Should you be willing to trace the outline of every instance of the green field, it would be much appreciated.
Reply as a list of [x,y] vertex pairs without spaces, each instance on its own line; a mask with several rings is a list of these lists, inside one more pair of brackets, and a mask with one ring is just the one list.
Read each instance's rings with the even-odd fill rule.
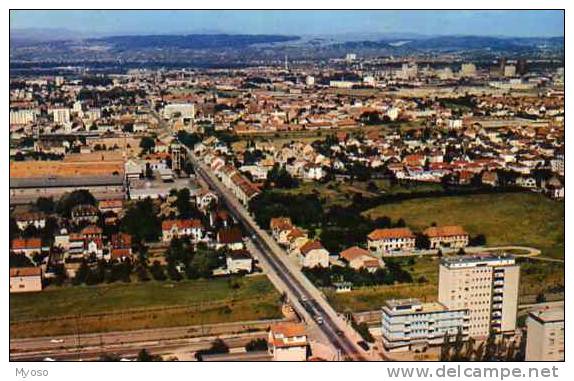
[[175,282],[156,282],[69,287],[49,288],[40,293],[26,294],[11,294],[10,299],[10,332],[13,337],[45,336],[76,333],[78,329],[81,333],[139,329],[254,320],[281,317],[279,295],[265,276],[235,278],[231,280],[226,278]]
[[564,203],[553,201],[542,195],[531,193],[503,193],[414,199],[391,204],[381,205],[364,213],[372,218],[387,216],[393,219],[403,218],[410,227],[416,230],[421,230],[429,226],[434,222],[440,225],[447,224],[460,224],[472,235],[485,234],[488,246],[501,245],[521,245],[534,247],[542,250],[542,256],[546,256],[560,259],[564,259]]

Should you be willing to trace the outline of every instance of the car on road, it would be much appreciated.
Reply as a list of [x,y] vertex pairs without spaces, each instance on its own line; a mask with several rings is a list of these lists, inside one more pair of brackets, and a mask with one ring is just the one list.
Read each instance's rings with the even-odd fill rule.
[[357,342],[357,343],[363,350],[368,351],[370,349],[369,344],[362,340],[360,341]]
[[335,332],[337,336],[341,337],[344,336],[344,332],[342,330],[338,329]]
[[52,339],[51,338],[50,343],[54,343],[54,344],[58,343],[62,343],[65,341],[62,339]]

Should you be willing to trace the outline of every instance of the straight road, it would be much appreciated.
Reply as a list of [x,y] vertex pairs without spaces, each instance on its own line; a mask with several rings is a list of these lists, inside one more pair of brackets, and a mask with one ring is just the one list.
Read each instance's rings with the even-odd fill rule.
[[[321,332],[325,344],[332,345],[336,352],[340,353],[344,359],[353,360],[367,360],[368,353],[356,344],[361,338],[336,312],[329,304],[322,293],[305,277],[297,266],[293,263],[270,235],[259,227],[247,210],[238,200],[193,153],[189,148],[184,146],[198,176],[202,178],[220,197],[234,216],[244,227],[250,235],[257,254],[267,266],[270,277],[281,292],[285,292],[299,314],[312,329]],[[302,305],[302,299],[315,308],[323,322],[310,314]]]

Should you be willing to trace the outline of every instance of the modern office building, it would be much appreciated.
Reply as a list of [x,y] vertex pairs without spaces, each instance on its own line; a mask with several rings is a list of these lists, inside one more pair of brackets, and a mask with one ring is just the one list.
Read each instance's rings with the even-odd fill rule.
[[477,338],[485,338],[492,332],[497,334],[504,333],[514,333],[516,326],[517,307],[519,278],[519,267],[512,256],[504,255],[485,254],[479,255],[448,257],[442,259],[439,268],[439,302],[443,304],[450,309],[467,309],[469,314],[469,336]]
[[526,324],[527,326],[526,361],[564,361],[564,304],[557,306],[540,308],[529,313]]
[[448,309],[445,305],[436,302],[422,303],[417,299],[402,299],[398,300],[387,300],[382,309],[382,318],[381,333],[385,349],[389,351],[397,351],[423,349],[430,346],[443,344],[446,336],[455,341],[457,334],[461,333],[464,340],[468,339],[468,311],[464,309]]

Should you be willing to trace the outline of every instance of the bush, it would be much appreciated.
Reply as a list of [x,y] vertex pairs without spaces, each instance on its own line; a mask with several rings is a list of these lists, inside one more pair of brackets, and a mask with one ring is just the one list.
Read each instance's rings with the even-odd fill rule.
[[255,339],[246,344],[245,347],[246,351],[250,352],[251,351],[265,351],[268,349],[268,345],[267,340],[260,338],[259,339]]

